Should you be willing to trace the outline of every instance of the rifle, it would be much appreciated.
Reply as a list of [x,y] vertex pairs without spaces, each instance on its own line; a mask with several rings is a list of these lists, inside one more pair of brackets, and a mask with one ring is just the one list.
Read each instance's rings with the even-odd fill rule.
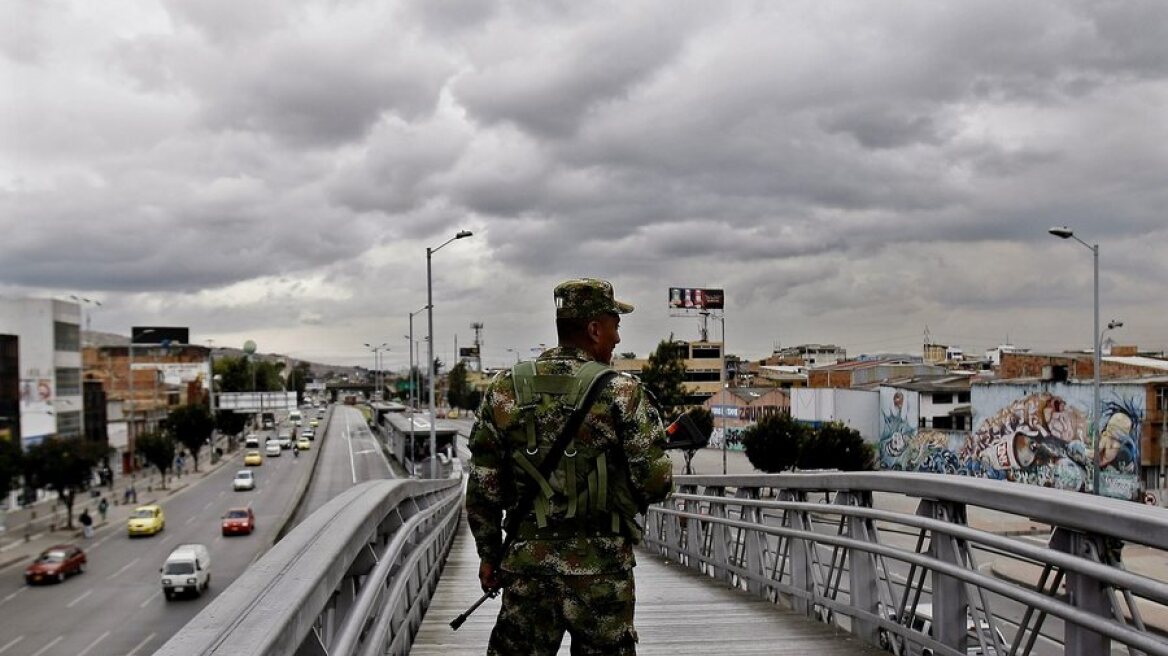
[[487,599],[496,597],[499,593],[502,587],[496,587],[485,593],[471,606],[465,611],[449,623],[453,631],[457,631],[470,615],[474,613]]
[[[574,410],[545,458],[536,470],[546,480],[552,471],[556,468],[568,445],[579,431],[586,414],[593,404],[600,390],[611,376],[617,375],[611,370],[606,370],[597,375],[593,380],[583,400]],[[531,510],[536,495],[539,491],[538,487],[532,483],[512,511],[508,512],[508,520],[505,528],[506,536],[499,554],[505,555],[518,534],[519,524]],[[476,609],[489,598],[497,596],[502,586],[488,591],[463,613],[449,623],[455,632]]]

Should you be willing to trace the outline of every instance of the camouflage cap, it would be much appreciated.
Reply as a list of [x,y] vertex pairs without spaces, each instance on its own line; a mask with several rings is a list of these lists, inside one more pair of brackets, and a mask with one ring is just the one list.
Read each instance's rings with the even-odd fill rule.
[[615,300],[612,283],[597,279],[574,279],[558,284],[553,292],[556,308],[556,318],[578,318],[587,319],[604,314],[623,314],[632,312],[634,306]]

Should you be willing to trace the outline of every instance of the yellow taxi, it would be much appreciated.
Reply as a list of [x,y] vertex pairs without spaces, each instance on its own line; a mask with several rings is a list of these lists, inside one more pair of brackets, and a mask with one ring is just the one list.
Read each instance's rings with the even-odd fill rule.
[[153,504],[136,507],[131,513],[128,520],[128,535],[132,537],[142,535],[153,535],[162,531],[165,526],[165,518],[163,510],[159,505]]
[[317,418],[311,418],[309,422],[310,427],[314,428],[318,427],[320,422]]
[[247,466],[261,466],[263,462],[262,454],[257,450],[247,451],[244,457],[244,464]]
[[311,446],[311,443],[309,439],[305,437],[300,437],[297,441],[295,445],[295,449],[302,451],[309,450]]

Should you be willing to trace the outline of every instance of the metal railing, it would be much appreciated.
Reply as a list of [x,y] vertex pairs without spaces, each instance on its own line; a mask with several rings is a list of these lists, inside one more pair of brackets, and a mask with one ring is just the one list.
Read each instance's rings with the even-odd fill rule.
[[439,480],[391,480],[362,483],[335,497],[296,527],[155,653],[159,655],[226,654],[273,655],[406,654],[435,588],[457,528],[462,499],[462,482],[457,479]]
[[[646,548],[708,576],[847,631],[895,653],[948,655],[1060,653],[1089,656],[1111,653],[1111,647],[1127,646],[1127,653],[1168,655],[1168,638],[1144,623],[1144,614],[1163,617],[1168,607],[1168,584],[1123,568],[1122,553],[1125,544],[1168,550],[1168,510],[1064,491],[956,476],[883,472],[676,477],[677,493],[664,503],[651,508],[646,518]],[[966,519],[971,508],[1015,515],[1050,528],[1037,541],[969,527]],[[1034,584],[982,571],[992,563],[1019,563],[1035,572]],[[873,507],[874,492],[909,496],[899,511]]]

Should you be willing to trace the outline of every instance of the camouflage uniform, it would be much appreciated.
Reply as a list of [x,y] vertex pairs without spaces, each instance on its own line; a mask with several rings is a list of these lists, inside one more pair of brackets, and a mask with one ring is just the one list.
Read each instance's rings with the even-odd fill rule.
[[[573,654],[635,654],[633,545],[640,537],[632,515],[665,498],[672,489],[672,466],[663,448],[666,436],[659,417],[636,378],[620,375],[610,377],[596,397],[571,448],[609,454],[606,468],[610,489],[626,491],[631,500],[623,505],[610,500],[610,507],[621,507],[609,523],[607,514],[575,513],[563,494],[554,495],[544,509],[547,526],[540,527],[531,511],[520,525],[518,538],[506,554],[501,553],[504,516],[536,481],[513,460],[515,450],[528,450],[517,424],[521,416],[512,369],[497,376],[487,391],[469,442],[472,456],[466,503],[467,516],[482,560],[502,567],[505,585],[503,602],[487,654],[556,654],[565,630],[571,632]],[[561,284],[556,290],[557,317],[589,318],[604,313],[626,313],[633,308],[612,299],[612,287],[603,281],[579,280]],[[536,467],[566,423],[570,410],[553,397],[541,396],[533,411],[541,454],[533,456]],[[571,376],[592,359],[587,352],[575,347],[558,347],[542,353],[535,362],[536,374]],[[557,468],[549,481],[558,492],[565,488],[564,474]]]

